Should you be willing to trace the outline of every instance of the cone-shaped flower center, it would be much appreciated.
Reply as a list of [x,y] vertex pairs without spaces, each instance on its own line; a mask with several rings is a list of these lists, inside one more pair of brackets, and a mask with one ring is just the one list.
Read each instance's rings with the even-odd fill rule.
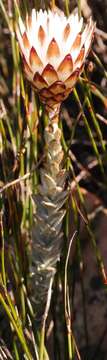
[[79,19],[77,14],[72,14],[67,18],[63,13],[59,14],[53,11],[43,12],[41,9],[38,13],[34,8],[30,16],[26,15],[25,24],[20,17],[16,29],[17,36],[21,52],[23,59],[25,75],[39,95],[42,102],[50,109],[65,99],[75,85],[79,75],[82,71],[85,60],[90,48],[95,26],[91,19],[83,31],[83,18]]

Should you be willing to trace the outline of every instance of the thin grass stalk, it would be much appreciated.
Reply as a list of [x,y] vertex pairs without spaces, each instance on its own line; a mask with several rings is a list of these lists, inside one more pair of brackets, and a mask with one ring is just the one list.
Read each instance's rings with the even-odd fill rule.
[[55,0],[52,0],[52,9],[56,8],[55,7]]
[[5,251],[4,244],[4,236],[3,221],[3,210],[2,206],[3,208],[2,198],[0,198],[0,222],[1,238],[2,242],[1,257],[1,265],[2,275],[3,283],[6,289],[7,284],[6,283],[6,279],[5,264],[5,253],[4,249]]
[[64,152],[67,153],[68,149],[68,147],[65,140],[63,132],[63,128],[61,120],[59,123],[59,126],[61,130],[61,141],[63,148]]
[[23,289],[23,278],[22,281],[20,288],[20,295],[21,303],[21,307],[22,321],[23,325],[25,325],[26,321],[26,312],[25,299],[25,295]]
[[[14,72],[18,75],[16,72],[18,69],[18,55],[17,46],[15,38],[14,27],[13,28],[11,34],[10,32],[11,37],[11,41],[12,51],[13,60],[14,66]],[[13,27],[13,22],[12,25]],[[12,20],[11,21],[12,23]]]
[[4,17],[10,32],[10,34],[12,30],[10,24],[9,18],[7,14],[7,12],[4,5],[2,0],[0,0],[0,6]]
[[33,346],[34,353],[36,358],[36,360],[39,360],[38,348],[36,343],[34,333],[32,327],[32,322],[30,317],[28,313],[27,315],[28,321],[29,332],[31,337],[31,341]]
[[[10,210],[11,208],[11,201],[12,193],[9,191],[8,190],[7,196],[9,204]],[[5,180],[6,178],[6,171],[4,162],[2,160],[2,164],[4,173]],[[19,262],[19,255],[17,249],[16,240],[15,243],[15,247],[17,259]],[[4,142],[7,147],[6,135],[5,130],[3,131],[4,141]],[[15,227],[15,222],[12,223],[13,227],[13,231],[15,235],[16,234]],[[2,129],[5,129],[3,127],[3,123],[2,125]],[[16,209],[14,209],[15,211],[14,213],[16,214]],[[13,202],[13,206],[14,208],[14,204]],[[17,237],[16,235],[15,240]]]
[[74,179],[76,186],[80,201],[81,204],[84,204],[84,201],[82,193],[79,185],[77,181],[76,180],[75,172],[71,162],[69,158],[69,169],[70,169]]
[[[85,98],[84,103],[84,108],[85,106],[86,105],[89,112],[91,118],[93,122],[95,130],[96,130],[97,135],[102,147],[102,151],[105,152],[106,148],[104,142],[101,130],[98,122],[96,118],[96,117],[92,103],[92,98],[91,93],[90,89],[91,90],[87,82],[85,86],[83,86],[83,82],[81,81],[80,81]],[[85,79],[87,80],[86,75],[85,75]],[[84,73],[85,74],[85,71]]]
[[68,350],[69,360],[73,360],[74,350],[74,348],[71,333],[72,335],[71,322],[71,318],[70,303],[69,298],[68,283],[67,286],[65,290],[66,303],[65,306],[66,306],[65,309],[65,317],[67,332],[67,340]]
[[45,159],[46,155],[44,154],[40,160],[38,162],[36,166],[35,164],[35,166],[32,170],[32,171],[28,173],[23,175],[23,176],[16,179],[12,181],[8,182],[3,186],[0,188],[0,194],[1,194],[9,189],[13,187],[21,182],[25,181],[26,179],[32,176],[33,176],[34,172],[35,170],[36,172],[36,170],[43,161]]
[[84,285],[84,281],[82,271],[80,267],[80,280],[81,286],[82,300],[83,316],[83,323],[84,329],[85,339],[87,351],[88,352],[89,345],[89,341],[88,326],[88,317],[86,305],[86,297]]
[[69,0],[65,0],[65,7],[66,15],[68,18],[69,14]]
[[90,83],[90,89],[91,91],[94,95],[95,96],[99,99],[100,99],[102,103],[105,108],[107,107],[107,99],[105,95],[104,97],[104,94],[96,87],[98,86],[94,86],[96,85]]
[[44,356],[44,350],[45,336],[45,324],[44,324],[41,331],[40,338],[40,354],[39,359],[42,360],[43,360]]
[[80,19],[81,17],[81,0],[77,0],[78,2],[78,15]]
[[98,67],[100,67],[101,70],[104,74],[107,80],[107,70],[106,72],[105,68],[97,54],[92,50],[92,54],[96,63]]
[[106,150],[106,146],[105,146],[101,130],[97,120],[91,104],[88,95],[85,100],[86,104],[92,119],[94,126],[96,130],[96,132],[97,134],[102,147],[102,151],[105,152]]
[[2,119],[0,119],[0,132],[4,142],[4,145],[8,144],[6,142],[6,137],[5,130]]
[[[15,333],[12,323],[10,321],[10,325],[11,331],[13,335],[13,341],[12,341],[14,356],[15,354],[15,359],[18,360],[20,359],[19,351],[17,343],[16,331]],[[17,309],[16,310],[17,312]]]
[[15,14],[17,20],[20,15],[20,9],[18,5],[17,0],[13,0],[15,13]]
[[99,271],[102,277],[103,277],[103,274],[106,273],[104,269],[104,265],[102,257],[96,243],[96,239],[95,238],[92,230],[90,226],[90,222],[88,222],[87,229],[90,236],[91,241],[96,257]]
[[[106,284],[106,275],[103,261],[99,250],[96,244],[96,241],[93,232],[92,232],[89,220],[88,219],[88,223],[86,224],[88,232],[90,236],[90,240],[92,245],[94,249],[96,260],[97,258],[97,263],[100,274],[105,284]],[[87,347],[89,343],[88,338],[87,321],[86,319],[87,317],[86,309],[85,304],[85,296],[84,285],[82,277],[82,274],[81,277],[81,286],[83,301],[83,305],[84,323],[85,329],[86,341]],[[79,262],[81,263],[81,256],[80,241],[78,242],[79,248],[78,247],[79,253],[79,258],[80,258]],[[85,212],[86,214],[85,203],[83,199],[82,204]],[[75,215],[75,210],[76,206],[73,206],[74,212]],[[76,209],[76,214],[78,210],[79,209]],[[77,219],[77,214],[75,218]],[[80,269],[81,271],[81,267],[80,265]],[[73,201],[73,198],[72,199]]]
[[11,141],[13,151],[14,155],[14,157],[16,157],[17,149],[16,143],[16,139],[14,135],[12,127],[10,123],[10,119],[8,117],[6,113],[6,116],[4,118],[4,123],[6,123],[8,130]]
[[21,118],[21,84],[21,72],[19,66],[20,59],[19,56],[19,51],[15,36],[14,25],[14,18],[12,15],[10,19],[12,31],[10,34],[11,36],[11,40],[12,52],[14,69],[13,72],[13,92],[15,99],[15,100],[17,107],[18,126],[17,137],[16,135],[17,143],[17,147],[20,147],[21,135],[22,129]]
[[3,14],[8,26],[11,37],[11,42],[12,50],[13,60],[15,68],[17,68],[17,64],[18,64],[17,60],[16,43],[15,38],[14,25],[12,11],[9,17],[7,14],[7,12],[3,4],[3,2],[4,1],[0,0],[0,6]]
[[70,168],[71,170],[76,183],[77,191],[79,196],[80,202],[82,205],[85,215],[86,220],[85,221],[89,236],[90,236],[90,240],[93,248],[94,249],[95,257],[96,257],[99,271],[104,282],[106,283],[106,274],[104,265],[103,260],[97,245],[96,242],[96,241],[95,237],[91,228],[91,225],[87,215],[87,211],[86,210],[84,198],[81,191],[80,192],[80,187],[78,183],[76,181],[75,173],[71,163],[70,161],[69,165],[70,163]]
[[[74,356],[74,346],[72,337],[71,320],[71,313],[69,295],[68,281],[67,278],[68,266],[70,251],[72,243],[73,240],[76,234],[76,232],[75,232],[71,240],[70,240],[65,263],[64,276],[64,303],[65,317],[67,333],[67,346],[68,350],[69,360],[73,360]],[[69,211],[66,212],[65,223],[65,231],[66,239],[69,239]],[[67,165],[66,167],[68,172],[69,170],[69,157],[67,161]],[[69,199],[67,199],[66,208],[67,210],[69,207]],[[65,246],[66,248],[66,243]]]
[[71,329],[71,316],[69,300],[68,282],[67,279],[67,272],[69,257],[72,243],[76,234],[76,230],[73,236],[70,241],[67,255],[65,265],[64,283],[64,302],[65,312],[65,316],[67,331],[68,344],[68,348],[69,360],[73,360],[73,346],[71,334],[72,330]]
[[45,336],[45,332],[46,320],[48,315],[50,304],[51,299],[51,295],[52,289],[53,279],[51,278],[49,287],[48,291],[47,300],[46,306],[43,318],[42,331],[41,329],[40,340],[40,360],[43,360],[44,354],[44,350]]
[[[30,189],[29,178],[25,181],[25,185],[26,186],[22,187],[22,194],[23,210],[22,218],[21,223],[21,227],[24,228],[24,226],[27,230],[27,217],[29,205],[29,191]],[[30,147],[29,134],[29,130],[27,126],[26,133],[26,141],[25,145],[26,147],[26,165],[25,162],[25,157],[23,153],[22,152],[21,160],[22,158],[21,165],[22,165],[20,170],[21,176],[24,176],[26,170],[27,173],[30,172]],[[26,188],[26,192],[25,190]]]
[[58,295],[59,283],[60,281],[61,283],[60,271],[58,272],[57,273],[55,277],[54,284],[54,293],[52,297],[52,302],[51,306],[52,310],[51,309],[52,315],[52,319],[54,324],[53,329],[53,346],[54,358],[58,360],[61,360],[60,349],[59,339],[58,334],[57,321],[58,317],[56,311],[56,300]]
[[[80,271],[80,277],[81,291],[82,295],[83,313],[83,319],[84,331],[86,344],[87,350],[89,345],[88,326],[87,316],[86,305],[86,301],[84,285],[84,281],[82,271],[83,273],[83,263],[82,254],[80,238],[78,235],[77,240],[77,254],[78,260]],[[78,212],[78,209],[77,210]]]
[[[67,153],[68,155],[66,159],[66,165],[67,171],[71,170],[73,177],[76,183],[76,185],[78,192],[80,200],[80,201],[83,205],[84,201],[83,196],[78,183],[77,183],[75,174],[74,169],[72,165],[72,164],[69,154],[69,149],[66,143],[64,138],[63,131],[62,132],[62,142],[63,148],[66,154]],[[62,131],[62,126],[60,126],[61,128]]]
[[[70,143],[69,148],[71,147],[73,139],[75,138],[75,134],[78,122],[78,117],[77,117],[74,122],[72,126],[72,131],[69,143]],[[69,152],[69,149],[68,150]]]
[[48,292],[47,301],[45,311],[43,317],[43,321],[42,328],[40,336],[40,360],[43,360],[44,355],[44,351],[45,335],[45,331],[46,321],[48,314],[50,305],[51,297],[52,289],[53,279],[51,278],[49,287]]
[[[19,249],[19,245],[20,239],[19,235],[22,236],[19,233],[19,230],[17,226],[18,222],[18,216],[16,208],[14,201],[13,203],[14,215],[15,221],[12,221],[13,230],[15,241],[15,251],[17,262],[17,280],[18,278],[17,285],[19,286],[19,290],[21,306],[22,314],[22,318],[25,324],[25,312],[26,314],[25,307],[25,298],[23,290],[23,275],[22,270],[23,272],[22,256]],[[12,194],[8,194],[8,199],[10,208],[11,210],[11,195]],[[11,302],[10,305],[11,307]],[[9,193],[9,191],[7,192]],[[20,287],[19,285],[20,283]]]
[[79,226],[80,228],[79,216],[78,211],[77,204],[73,195],[72,200],[72,205],[74,213],[74,219],[76,227],[78,230],[76,246],[77,244],[77,257],[79,265],[80,273],[80,278],[81,290],[82,296],[83,312],[84,329],[84,332],[86,341],[86,345],[88,348],[89,339],[88,334],[87,317],[86,306],[85,302],[85,298],[84,283],[82,274],[83,266],[82,252],[81,248],[81,244],[79,234]]
[[[3,296],[2,295],[1,293],[0,295],[0,301],[6,312],[12,324],[14,329],[16,332],[21,344],[24,351],[28,358],[28,360],[33,360],[32,357],[31,353],[30,352],[26,343],[26,341],[24,337],[23,332],[18,320],[18,317],[15,316],[16,319],[14,319],[13,314],[14,310],[12,313],[13,307],[11,307],[11,311],[10,312],[10,307],[8,306],[4,300]],[[8,300],[8,296],[6,296],[7,298]],[[17,318],[17,322],[16,320]]]
[[97,157],[101,172],[104,178],[104,170],[101,158],[99,154],[97,146],[95,141],[90,127],[86,117],[82,106],[80,100],[76,89],[75,89],[73,90],[76,101],[81,112],[84,122],[85,126],[87,130],[87,132],[89,136],[94,152],[96,156]]
[[[37,109],[36,102],[33,95],[35,94],[32,94],[32,99],[30,104],[29,105],[30,109],[31,107],[31,111],[28,111],[26,115],[27,115],[27,121],[28,125],[26,131],[26,141],[25,145],[26,149],[26,173],[30,172],[32,171],[32,167],[34,162],[37,161],[37,121]],[[28,228],[31,228],[32,222],[32,206],[30,196],[30,189],[32,184],[32,189],[34,189],[36,187],[37,183],[37,178],[36,171],[33,172],[31,180],[30,177],[26,180],[26,190],[25,199],[23,204],[23,208],[24,214],[23,212],[22,226],[26,228],[28,231]],[[31,136],[31,140],[30,142],[30,138]]]
[[13,349],[15,357],[15,360],[20,360],[20,356],[18,350],[17,345],[14,339],[13,341]]
[[[89,234],[91,243],[94,250],[95,256],[96,257],[98,266],[99,272],[104,280],[105,278],[106,280],[106,275],[104,274],[106,274],[104,266],[103,260],[97,245],[96,242],[96,241],[95,237],[91,228],[91,225],[87,215],[87,211],[86,210],[84,198],[81,191],[80,190],[79,184],[76,182],[77,191],[79,196],[80,202],[82,205],[85,215],[86,220],[85,221],[88,233]],[[76,179],[75,176],[74,170],[71,165],[70,168],[71,168],[73,175],[74,179]]]

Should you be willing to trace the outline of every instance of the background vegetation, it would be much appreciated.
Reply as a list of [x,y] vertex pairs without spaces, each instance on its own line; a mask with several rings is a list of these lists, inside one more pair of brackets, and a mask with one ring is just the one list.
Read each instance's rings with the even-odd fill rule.
[[[93,48],[87,61],[84,72],[79,80],[77,85],[73,92],[62,106],[60,116],[60,125],[62,132],[62,144],[64,152],[64,164],[69,174],[69,199],[66,205],[67,213],[64,222],[64,246],[61,259],[55,279],[50,311],[45,329],[36,322],[30,300],[31,280],[30,268],[31,258],[33,211],[31,194],[35,192],[39,177],[39,169],[44,157],[44,143],[43,134],[45,121],[43,109],[37,97],[24,78],[18,47],[15,36],[15,25],[19,11],[23,15],[34,6],[38,9],[57,5],[68,15],[77,5],[79,13],[83,14],[85,18],[95,14],[95,9],[86,1],[58,1],[40,1],[0,0],[0,131],[0,259],[0,359],[38,359],[42,360],[85,359],[106,359],[107,353],[107,347],[104,354],[102,344],[105,334],[102,329],[99,339],[95,338],[92,342],[93,333],[97,330],[90,329],[90,320],[93,324],[94,311],[97,309],[92,307],[91,319],[86,299],[95,296],[96,286],[99,292],[100,305],[105,307],[105,317],[107,313],[106,304],[106,286],[107,282],[105,266],[106,260],[106,235],[103,250],[99,243],[104,237],[98,227],[102,218],[106,221],[107,211],[106,207],[107,201],[107,90],[107,73],[106,69],[107,55],[107,37],[102,19],[97,11],[98,21]],[[88,275],[93,269],[93,262],[98,266],[94,277],[93,290],[87,286],[88,282]],[[97,326],[100,327],[99,318],[100,306],[97,312]],[[107,229],[105,225],[105,234]]]

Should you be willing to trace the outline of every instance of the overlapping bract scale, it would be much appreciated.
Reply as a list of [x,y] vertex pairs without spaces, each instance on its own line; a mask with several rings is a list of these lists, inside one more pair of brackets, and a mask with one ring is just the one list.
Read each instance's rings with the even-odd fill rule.
[[82,71],[84,63],[89,51],[91,44],[95,27],[95,25],[91,18],[83,30],[83,19],[79,19],[77,14],[72,14],[67,18],[63,13],[59,14],[53,11],[41,11],[37,12],[33,9],[30,17],[28,14],[24,23],[20,16],[16,30],[17,36],[23,60],[25,74],[27,78],[31,83],[33,87],[38,93],[41,100],[46,106],[50,110],[54,105],[62,102],[68,95],[70,93]]

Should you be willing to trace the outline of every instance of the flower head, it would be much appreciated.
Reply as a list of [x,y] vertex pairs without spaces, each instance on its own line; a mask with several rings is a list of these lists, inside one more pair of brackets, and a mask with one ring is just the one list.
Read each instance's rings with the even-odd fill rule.
[[30,18],[27,14],[25,24],[19,16],[18,25],[16,29],[17,36],[21,52],[23,59],[24,69],[26,77],[31,83],[33,87],[38,93],[41,100],[49,110],[57,104],[62,102],[69,95],[82,71],[84,63],[90,48],[93,36],[95,26],[90,18],[90,20],[83,30],[83,18],[79,19],[78,14],[72,14],[67,18],[63,13],[59,14],[49,10],[48,12],[40,10],[38,13],[33,8]]

